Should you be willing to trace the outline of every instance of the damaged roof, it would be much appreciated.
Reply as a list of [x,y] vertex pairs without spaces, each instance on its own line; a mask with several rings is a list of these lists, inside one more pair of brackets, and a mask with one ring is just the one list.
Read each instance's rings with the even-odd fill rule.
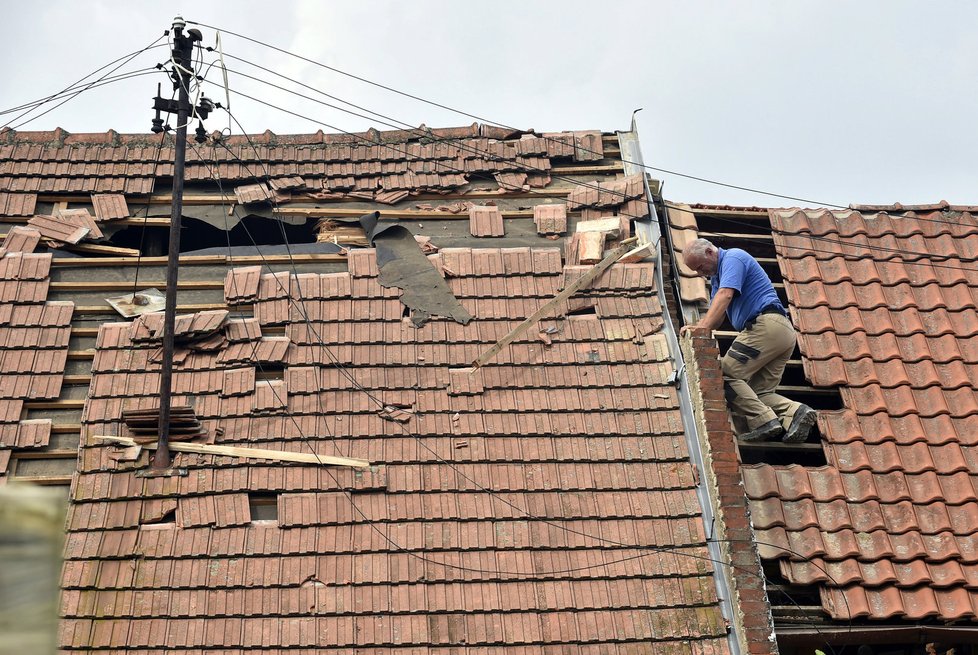
[[[56,252],[50,297],[79,299],[72,320],[71,382],[52,406],[30,407],[25,416],[54,412],[61,456],[76,438],[63,579],[61,645],[64,650],[150,652],[165,648],[379,653],[464,652],[728,653],[730,646],[683,423],[652,263],[618,263],[477,370],[470,369],[476,358],[633,232],[633,222],[650,217],[643,175],[624,175],[617,138],[592,131],[540,135],[477,125],[459,128],[343,135],[253,135],[188,149],[186,215],[230,228],[229,214],[280,218],[335,246],[327,253],[182,256],[174,394],[182,416],[214,444],[366,459],[371,467],[323,466],[180,452],[174,462],[187,476],[143,477],[148,449],[110,447],[93,438],[109,434],[145,439],[146,411],[157,403],[160,346],[153,314],[124,322],[103,299],[141,287],[161,287],[162,261],[137,254],[120,236],[150,216],[151,229],[166,227],[171,153],[148,135],[0,132],[0,197],[11,243]],[[404,297],[414,290],[405,276],[389,275],[403,287],[385,285],[386,255],[380,258],[355,220],[376,209],[381,220],[420,238],[417,247],[472,320],[464,324],[436,314],[418,328]],[[61,224],[42,221],[30,235],[9,227],[84,208],[103,237],[70,235]],[[15,472],[29,468],[14,449]],[[582,181],[596,189],[574,193]]]
[[[562,265],[558,249],[508,249],[447,249],[433,255],[458,298],[475,316],[468,326],[438,318],[417,329],[403,318],[397,293],[379,286],[372,250],[360,251],[349,272],[264,277],[258,287],[259,326],[243,344],[257,348],[275,326],[286,327],[281,380],[255,361],[221,363],[232,342],[214,351],[196,351],[191,341],[176,370],[175,402],[190,402],[215,442],[368,459],[373,465],[366,471],[178,454],[173,465],[189,470],[186,478],[139,478],[144,461],[118,463],[104,445],[84,447],[72,495],[64,585],[62,645],[66,648],[252,647],[337,649],[430,648],[464,643],[471,648],[601,645],[602,652],[629,652],[636,643],[696,644],[695,652],[724,652],[726,628],[719,608],[675,391],[667,381],[670,369],[651,263],[617,264],[574,302],[594,311],[573,316],[566,304],[482,370],[467,368],[480,353],[582,272],[580,267]],[[137,324],[103,325],[84,420],[86,434],[127,434],[118,417],[121,410],[155,406],[153,344],[136,341]],[[272,500],[278,521],[254,521],[251,513],[256,494]],[[283,299],[272,278],[284,282],[291,293]],[[296,320],[296,303],[310,320]]]

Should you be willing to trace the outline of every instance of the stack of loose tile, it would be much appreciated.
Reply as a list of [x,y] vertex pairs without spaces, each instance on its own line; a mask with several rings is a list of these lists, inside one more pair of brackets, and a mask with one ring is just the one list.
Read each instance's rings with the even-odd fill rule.
[[680,293],[684,302],[707,302],[709,298],[704,279],[686,265],[684,261],[684,253],[686,248],[691,242],[699,237],[697,226],[696,216],[688,205],[674,205],[667,208],[670,233],[676,257],[675,268],[679,274]]
[[564,234],[567,229],[567,206],[563,203],[557,204],[539,204],[534,206],[534,222],[537,228],[538,234],[547,235],[557,235]]
[[938,206],[911,211],[838,211],[771,210],[771,221],[806,374],[818,386],[839,387],[844,408],[818,413],[828,467],[754,465],[743,470],[763,558],[777,561],[789,583],[817,585],[824,609],[839,621],[855,618],[954,621],[978,617],[978,562],[975,527],[978,523],[978,271],[978,222],[972,214]]
[[[138,442],[155,442],[159,433],[159,420],[160,412],[158,408],[123,410],[121,415],[122,421],[134,439]],[[169,433],[172,438],[178,440],[188,440],[205,434],[203,427],[197,418],[192,407],[184,405],[172,405],[170,412]]]

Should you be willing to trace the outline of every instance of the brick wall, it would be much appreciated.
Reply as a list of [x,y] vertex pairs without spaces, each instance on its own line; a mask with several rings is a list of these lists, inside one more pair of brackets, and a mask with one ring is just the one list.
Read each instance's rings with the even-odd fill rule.
[[698,329],[683,337],[681,343],[698,434],[704,456],[707,480],[710,486],[716,514],[714,538],[719,539],[725,561],[733,564],[722,568],[731,591],[738,633],[743,653],[753,655],[774,655],[778,653],[771,610],[767,595],[759,556],[755,544],[740,468],[739,456],[724,397],[718,347],[710,331]]

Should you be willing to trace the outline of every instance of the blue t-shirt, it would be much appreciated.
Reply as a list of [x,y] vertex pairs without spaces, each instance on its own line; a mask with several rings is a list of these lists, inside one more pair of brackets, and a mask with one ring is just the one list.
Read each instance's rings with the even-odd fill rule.
[[728,317],[736,330],[742,330],[746,322],[759,314],[761,310],[770,305],[782,305],[769,278],[755,259],[745,251],[738,248],[726,249],[718,248],[718,270],[711,280],[711,300],[720,288],[731,288],[736,292],[727,310]]

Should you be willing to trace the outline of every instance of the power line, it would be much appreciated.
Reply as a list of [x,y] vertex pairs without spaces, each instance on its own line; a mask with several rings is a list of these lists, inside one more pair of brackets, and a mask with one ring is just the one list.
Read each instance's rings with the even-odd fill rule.
[[[80,89],[54,106],[39,114],[12,126],[10,129],[14,130],[51,112],[107,78],[113,73],[127,64],[141,54],[156,46],[159,41],[167,36],[169,32],[165,31],[162,35],[143,48],[113,61],[88,74],[64,90],[48,98],[53,98],[78,85],[86,79],[121,60],[117,65],[99,78]],[[31,112],[33,108],[20,114],[2,125],[0,129],[9,126]]]
[[[86,86],[82,91],[106,86],[113,83],[161,72],[154,66],[135,70],[106,78],[103,81]],[[30,110],[41,106],[53,100],[59,99],[77,89],[83,85],[75,85],[69,89],[51,95],[46,98],[37,100],[4,110],[0,111],[0,115],[3,115],[26,109]]]
[[[209,29],[222,32],[290,56],[316,66],[416,101],[489,124],[519,132],[527,131],[415,95],[365,78],[322,63],[246,35],[202,23],[187,21],[191,23]],[[846,206],[833,203],[827,203],[815,200],[772,192],[750,187],[728,183],[669,169],[651,166],[643,163],[622,159],[623,162],[642,168],[683,178],[741,191],[817,205],[845,209]],[[566,145],[566,141],[552,137],[542,135],[538,137]],[[573,143],[573,146],[591,154],[602,154]]]
[[[348,132],[332,125],[259,99],[239,91],[235,91],[238,95],[273,109],[281,111],[342,133],[372,145],[383,146],[410,156],[406,150],[400,150],[392,144],[368,138],[354,133]],[[920,259],[930,260],[935,258],[935,254],[864,244],[856,244],[858,248],[897,255],[910,255]],[[795,234],[772,228],[772,232],[790,238],[804,238],[850,248],[854,246],[849,242],[828,238],[823,236]],[[568,178],[561,178],[573,184],[617,195],[625,195],[620,193],[607,190],[603,188]],[[505,158],[498,158],[519,165],[530,171],[546,173],[545,169],[541,169]],[[454,172],[464,174],[464,170],[443,163],[439,161],[433,161],[434,165]],[[972,270],[964,268],[944,265],[929,261],[927,264],[935,267],[956,270]],[[637,220],[645,220],[646,218],[619,211],[618,215]],[[978,261],[978,259],[958,259],[962,261]],[[924,265],[918,262],[905,262],[909,264],[915,263]],[[674,205],[666,205],[683,209]],[[751,225],[746,223],[740,223],[744,225]]]
[[[265,71],[306,88],[338,102],[360,109],[382,119],[381,124],[399,131],[406,130],[416,134],[421,138],[432,138],[440,142],[454,142],[463,150],[478,155],[486,161],[502,161],[513,164],[527,171],[548,175],[556,179],[611,195],[620,197],[625,201],[632,199],[623,193],[563,176],[555,175],[548,170],[539,168],[513,158],[498,155],[472,147],[461,138],[437,138],[431,132],[416,128],[403,121],[324,92],[300,81],[239,57],[225,54],[227,58],[232,58]],[[239,95],[277,110],[282,111],[372,144],[387,147],[400,152],[410,159],[410,154],[405,150],[399,150],[391,144],[365,138],[337,127],[258,99],[238,91],[233,91]],[[227,71],[331,108],[362,118],[371,120],[375,119],[339,106],[321,101],[306,95],[251,75],[225,68]],[[978,232],[978,226],[970,224],[916,216],[912,217],[896,216],[896,218],[973,228]],[[466,174],[464,170],[452,167],[436,161],[435,166],[440,166],[455,172]],[[622,211],[617,214],[640,221],[646,217],[633,216]],[[930,253],[913,253],[925,257],[932,257]],[[838,208],[853,211],[839,205],[831,205]]]
[[[772,234],[788,239],[809,239],[813,241],[834,244],[841,247],[862,249],[892,254],[891,258],[872,258],[873,263],[900,263],[904,265],[926,266],[948,270],[955,270],[974,273],[975,267],[955,266],[942,263],[954,259],[961,262],[978,262],[978,258],[961,257],[957,255],[942,255],[867,244],[858,244],[805,233],[793,233],[772,227],[769,228]],[[803,247],[784,244],[783,248],[828,254],[851,259],[859,256],[835,250],[822,250],[807,246]],[[728,217],[712,216],[711,219],[743,227],[755,228],[756,225]],[[687,208],[663,201],[667,208],[688,211]],[[903,255],[910,255],[917,259],[894,259]],[[683,229],[682,227],[669,222],[670,228]]]

